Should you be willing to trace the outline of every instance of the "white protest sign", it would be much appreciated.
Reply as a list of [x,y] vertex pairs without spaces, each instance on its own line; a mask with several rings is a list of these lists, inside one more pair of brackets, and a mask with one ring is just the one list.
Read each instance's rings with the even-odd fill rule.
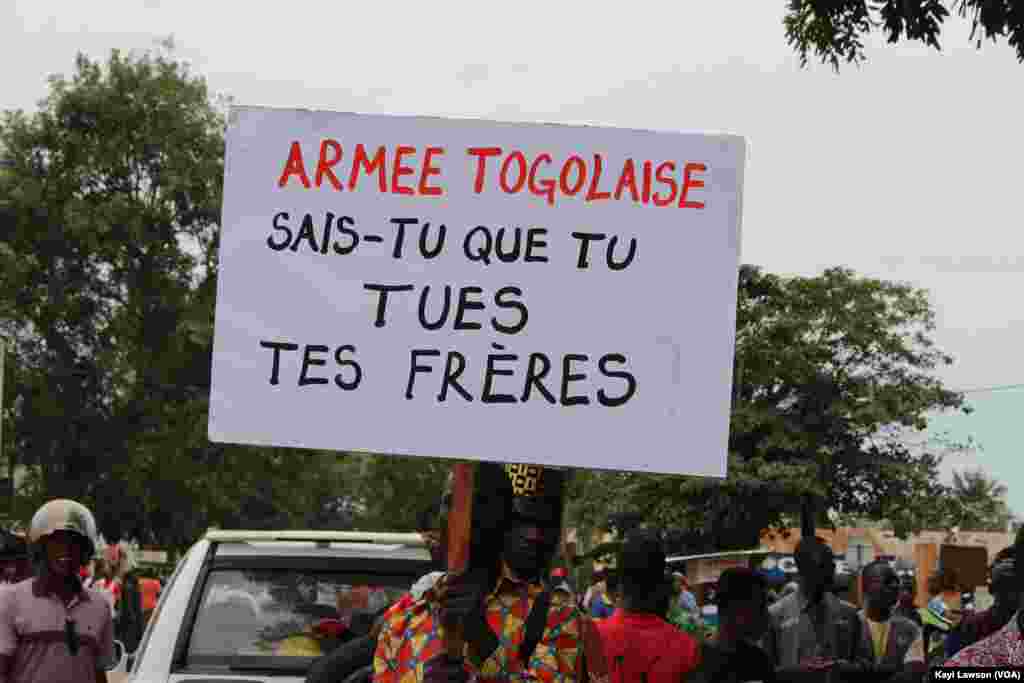
[[744,141],[737,136],[348,114],[241,107],[233,109],[228,130],[209,432],[212,441],[714,476],[725,476],[733,361]]

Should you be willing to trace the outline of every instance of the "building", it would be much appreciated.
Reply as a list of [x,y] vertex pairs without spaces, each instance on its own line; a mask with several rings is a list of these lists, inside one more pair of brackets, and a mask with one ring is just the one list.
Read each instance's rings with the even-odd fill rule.
[[[1001,550],[1013,544],[1015,535],[1004,532],[956,532],[945,530],[926,530],[900,541],[890,529],[840,527],[835,529],[818,529],[816,534],[829,544],[837,558],[845,561],[851,571],[855,573],[873,559],[883,558],[900,559],[912,563],[916,570],[916,600],[919,605],[927,601],[927,580],[938,568],[941,549],[944,544],[972,548],[985,548],[988,562]],[[801,538],[800,528],[790,528],[777,532],[765,532],[762,536],[762,546],[783,554],[792,554]],[[975,581],[983,581],[981,568],[972,562],[970,575],[977,577]]]
[[[837,558],[845,559],[853,570],[857,570],[872,560],[882,557],[896,558],[915,562],[915,546],[924,545],[940,546],[944,544],[978,547],[986,547],[989,558],[1014,542],[1014,535],[1004,532],[963,532],[953,533],[947,530],[926,530],[902,540],[898,539],[893,531],[874,528],[840,527],[836,529],[818,529],[816,533],[832,548]],[[792,554],[801,537],[800,528],[791,528],[778,532],[764,532],[761,544],[775,552]]]

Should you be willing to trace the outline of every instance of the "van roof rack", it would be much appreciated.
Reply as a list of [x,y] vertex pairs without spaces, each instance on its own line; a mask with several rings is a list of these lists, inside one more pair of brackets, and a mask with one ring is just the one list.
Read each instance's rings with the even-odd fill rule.
[[284,541],[299,542],[310,542],[319,544],[340,543],[362,543],[388,545],[416,546],[421,547],[426,545],[421,535],[414,532],[325,531],[305,530],[284,530],[278,531],[209,529],[204,536],[207,540],[220,543]]

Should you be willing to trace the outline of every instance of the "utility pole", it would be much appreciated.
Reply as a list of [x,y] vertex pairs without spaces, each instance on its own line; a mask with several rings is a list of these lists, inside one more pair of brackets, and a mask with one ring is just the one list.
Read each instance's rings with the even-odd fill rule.
[[3,452],[3,383],[4,375],[5,353],[5,346],[3,340],[0,338],[0,458],[2,458]]
[[[3,461],[3,421],[4,413],[3,409],[4,403],[4,376],[5,356],[6,350],[4,341],[0,338],[0,461]],[[13,466],[9,465],[7,469],[10,479],[10,483],[8,512],[13,520],[14,510],[14,475]]]
[[[5,361],[5,344],[2,338],[0,338],[0,462],[3,458],[3,399],[4,395],[3,390],[4,367]],[[9,512],[13,520],[14,508],[14,467],[9,463],[8,470],[11,485],[10,492]],[[14,168],[15,164],[13,160],[5,156],[0,158],[0,176]],[[8,200],[0,201],[0,209],[5,209],[10,203]]]
[[3,383],[4,375],[5,353],[5,346],[3,340],[0,338],[0,458],[2,458],[3,452]]

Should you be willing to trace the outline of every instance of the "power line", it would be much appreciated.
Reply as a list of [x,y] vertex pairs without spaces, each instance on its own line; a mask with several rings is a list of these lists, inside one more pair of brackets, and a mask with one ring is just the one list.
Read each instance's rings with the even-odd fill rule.
[[1024,389],[1024,383],[1019,383],[1017,384],[999,385],[995,386],[983,387],[969,389],[959,390],[959,393],[983,393],[1017,389]]

